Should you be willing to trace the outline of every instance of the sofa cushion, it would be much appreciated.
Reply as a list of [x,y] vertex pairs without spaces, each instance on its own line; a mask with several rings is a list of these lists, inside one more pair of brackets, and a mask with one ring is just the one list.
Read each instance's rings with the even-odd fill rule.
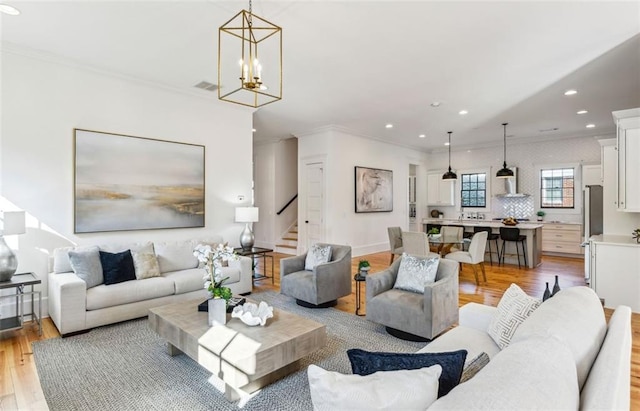
[[308,251],[305,260],[305,270],[313,271],[317,265],[329,262],[331,260],[332,250],[330,245],[313,244]]
[[490,336],[484,331],[469,327],[459,326],[446,332],[418,351],[418,353],[427,352],[439,352],[459,350],[465,349],[468,353],[465,365],[467,365],[476,357],[484,351],[491,359],[499,353],[500,349]]
[[86,298],[87,304],[87,310],[95,310],[162,297],[174,294],[174,282],[168,279],[160,277],[156,277],[147,279],[128,281],[111,285],[101,285],[87,290]]
[[[182,294],[202,289],[204,290],[204,287],[206,271],[204,268],[194,268],[196,269],[191,269],[162,273],[162,277],[169,279],[175,283],[175,294]],[[240,280],[240,267],[221,267],[223,278],[228,277],[230,278],[225,281],[223,285],[227,285],[239,282]]]
[[401,353],[369,352],[359,349],[349,349],[347,353],[354,374],[363,375],[369,375],[379,371],[391,371],[404,369],[408,370],[429,367],[437,364],[442,366],[442,372],[439,378],[438,398],[445,395],[460,382],[461,377],[467,353],[465,350],[437,353]]
[[53,254],[53,272],[57,273],[61,273],[74,272],[68,255],[69,251],[84,251],[92,249],[98,247],[94,246],[80,246],[76,247],[70,246],[68,247],[62,247],[54,249]]
[[[425,410],[436,400],[438,388],[438,378],[441,372],[441,365],[413,370],[383,371],[365,376],[343,374],[325,370],[312,364],[307,370],[312,403],[315,411],[356,410]],[[418,383],[420,388],[416,389]]]
[[140,242],[138,243],[112,243],[99,245],[100,250],[111,253],[119,253],[128,250],[132,252],[141,252],[150,253],[154,252],[154,247],[152,242]]
[[102,266],[105,285],[110,285],[137,279],[136,278],[134,265],[130,249],[119,253],[111,253],[103,251],[100,251],[100,261]]
[[497,309],[489,325],[487,332],[494,340],[499,347],[503,349],[508,346],[514,334],[522,322],[530,316],[532,312],[538,308],[541,302],[540,300],[529,296],[519,287],[515,284],[512,284],[504,293],[497,307]]
[[541,338],[536,337],[528,340],[513,342],[493,358],[480,373],[468,381],[457,386],[447,395],[440,398],[431,406],[430,410],[523,410],[528,409],[551,410],[577,410],[579,406],[579,392],[575,367],[569,348],[559,339],[552,337]]
[[597,295],[593,290],[584,286],[564,289],[546,301],[519,327],[513,337],[513,341],[521,341],[537,336],[555,336],[565,341],[571,350],[576,365],[580,390],[582,389],[594,361],[597,356],[607,331],[604,311]]
[[393,288],[424,294],[425,283],[432,283],[435,281],[440,259],[436,257],[421,258],[403,253],[396,280]]
[[103,272],[98,247],[93,247],[91,248],[77,251],[73,250],[68,250],[68,259],[72,268],[74,273],[86,283],[86,288],[88,289],[104,283]]
[[161,273],[196,268],[198,267],[198,259],[192,254],[195,247],[195,242],[191,240],[187,241],[159,243],[153,244],[158,261]]

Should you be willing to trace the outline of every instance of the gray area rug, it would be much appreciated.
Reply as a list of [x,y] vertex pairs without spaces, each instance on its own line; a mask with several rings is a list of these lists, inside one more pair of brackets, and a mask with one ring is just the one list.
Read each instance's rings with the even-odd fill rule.
[[[98,328],[86,334],[65,338],[51,339],[32,343],[35,361],[44,394],[51,410],[237,410],[239,403],[229,403],[218,390],[207,381],[212,375],[184,354],[172,358],[167,354],[166,343],[148,327],[146,318]],[[271,291],[251,294],[251,298],[257,301],[264,301],[277,308],[310,318],[327,326],[327,345],[322,349],[302,359],[300,370],[266,387],[241,407],[245,410],[312,410],[312,406],[306,372],[307,365],[314,363],[326,369],[346,373],[352,373],[346,352],[350,348],[359,348],[372,351],[415,352],[426,344],[403,341],[388,335],[382,326],[367,321],[363,318],[334,309],[309,309],[297,306],[292,299]]]

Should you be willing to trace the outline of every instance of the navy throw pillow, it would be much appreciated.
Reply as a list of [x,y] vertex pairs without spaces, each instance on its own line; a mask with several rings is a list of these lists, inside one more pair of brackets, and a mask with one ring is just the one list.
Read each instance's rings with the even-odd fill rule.
[[100,261],[102,266],[105,285],[109,285],[136,279],[134,265],[132,255],[130,250],[119,253],[112,253],[100,251]]
[[438,398],[445,395],[459,383],[462,373],[467,354],[467,350],[439,353],[399,353],[369,352],[359,349],[351,349],[346,352],[351,363],[353,373],[362,376],[371,374],[380,371],[410,370],[428,367],[438,364],[442,366],[442,371],[439,382]]

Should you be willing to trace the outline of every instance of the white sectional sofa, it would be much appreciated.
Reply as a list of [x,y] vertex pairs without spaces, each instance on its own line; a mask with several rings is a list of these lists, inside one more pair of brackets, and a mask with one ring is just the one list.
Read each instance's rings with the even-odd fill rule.
[[[48,278],[48,303],[50,316],[62,335],[73,333],[108,324],[146,316],[149,309],[161,305],[207,297],[203,279],[205,272],[204,268],[199,268],[198,260],[193,254],[193,250],[198,243],[221,243],[223,238],[215,237],[204,240],[189,240],[176,242],[117,244],[106,244],[98,246],[101,251],[114,253],[130,250],[134,251],[152,246],[156,255],[161,275],[157,277],[127,281],[110,285],[103,284],[87,289],[86,283],[73,272],[68,255],[69,250],[81,250],[87,246],[61,248],[54,250],[52,265]],[[224,283],[235,294],[244,294],[252,292],[252,262],[250,258],[241,257],[236,261],[230,261],[228,267],[222,267],[224,276],[230,278]]]
[[460,410],[464,409],[487,410],[549,409],[558,410],[629,410],[630,401],[631,312],[628,306],[617,307],[607,325],[600,301],[595,293],[588,287],[572,287],[562,291],[543,303],[516,330],[509,345],[501,351],[486,331],[497,308],[473,303],[467,304],[460,309],[459,326],[439,337],[418,352],[442,352],[466,349],[468,361],[485,351],[492,359],[481,371],[468,381],[459,385],[431,405],[430,410]]

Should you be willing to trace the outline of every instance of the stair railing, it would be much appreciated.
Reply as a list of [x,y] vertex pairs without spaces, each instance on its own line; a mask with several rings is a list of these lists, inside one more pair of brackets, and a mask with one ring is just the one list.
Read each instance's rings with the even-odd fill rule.
[[298,196],[297,192],[286,204],[281,210],[276,213],[278,215],[279,215],[283,212],[284,212],[287,207],[293,203],[293,202]]

